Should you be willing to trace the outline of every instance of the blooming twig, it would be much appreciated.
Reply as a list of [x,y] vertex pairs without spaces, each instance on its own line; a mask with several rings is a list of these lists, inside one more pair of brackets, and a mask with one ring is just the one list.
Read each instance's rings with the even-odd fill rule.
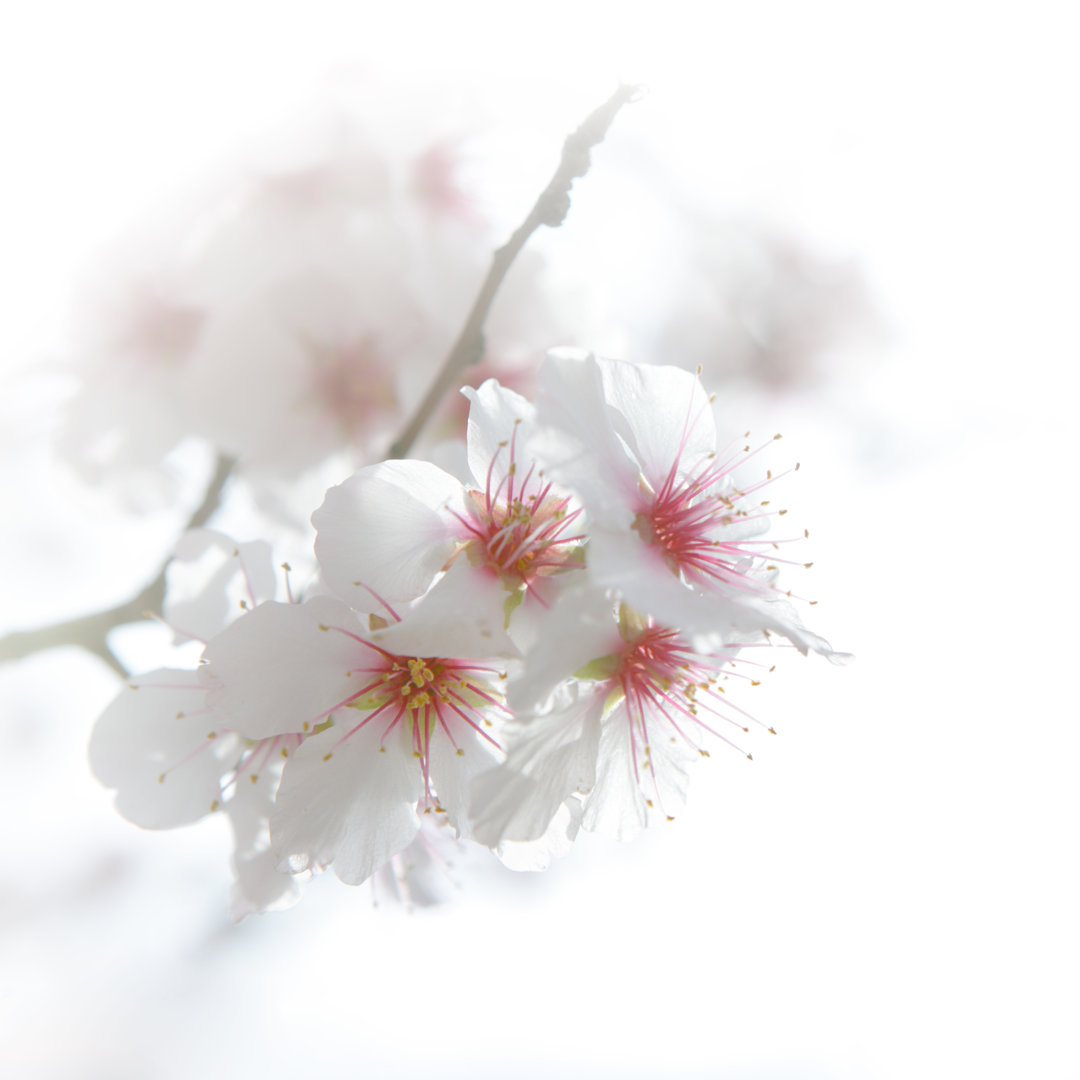
[[[128,675],[108,644],[108,634],[115,627],[144,619],[148,612],[160,611],[164,597],[166,568],[171,560],[171,554],[154,579],[131,599],[109,609],[33,630],[14,632],[0,639],[0,662],[19,659],[37,652],[65,645],[77,645],[98,656],[124,677]],[[223,490],[234,465],[233,459],[219,455],[216,467],[203,499],[186,524],[185,530],[202,527],[218,507]]]
[[518,254],[534,231],[542,224],[554,228],[562,224],[570,207],[570,193],[574,180],[585,175],[590,167],[590,154],[593,147],[603,140],[611,123],[623,105],[635,99],[640,89],[632,85],[621,85],[608,101],[593,111],[565,141],[559,166],[530,212],[506,243],[495,251],[491,266],[461,331],[433,384],[400,436],[390,447],[387,457],[404,458],[445,394],[460,382],[461,373],[469,364],[479,361],[483,348],[483,327],[498,289]]

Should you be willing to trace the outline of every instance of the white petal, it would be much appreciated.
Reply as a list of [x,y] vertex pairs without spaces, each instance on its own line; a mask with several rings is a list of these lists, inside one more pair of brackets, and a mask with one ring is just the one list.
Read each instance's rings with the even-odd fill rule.
[[581,496],[591,520],[611,521],[628,527],[633,518],[632,506],[638,498],[638,466],[613,427],[613,415],[606,402],[601,371],[593,357],[568,350],[552,350],[542,363],[538,377],[539,421],[545,427],[537,433],[534,445],[548,472]]
[[590,791],[595,784],[603,702],[600,690],[581,694],[576,686],[563,690],[551,712],[508,727],[506,738],[508,749],[506,764],[477,778],[473,786],[472,813],[474,838],[487,846],[496,847],[504,841],[532,841],[544,836],[565,801],[576,793]]
[[629,731],[629,725],[624,702],[605,718],[601,735],[596,785],[585,801],[583,827],[622,840],[632,839],[654,818],[673,816],[684,805],[689,779],[687,766],[699,756],[698,751],[674,732],[669,725],[655,719],[649,720],[649,744],[652,769],[641,761],[635,776]]
[[543,871],[549,867],[552,859],[562,857],[568,853],[579,831],[582,810],[578,798],[571,798],[561,805],[543,836],[533,841],[505,841],[495,849],[495,854],[507,868],[516,871]]
[[656,491],[677,461],[684,472],[716,449],[716,428],[709,401],[698,377],[680,368],[669,366],[636,364],[625,361],[599,358],[594,361],[600,369],[606,402],[622,421],[616,420],[616,430],[631,449],[643,473]]
[[428,462],[413,460],[391,460],[359,470],[348,480],[327,492],[324,503],[311,517],[318,534],[315,547],[325,581],[336,593],[360,611],[377,611],[371,600],[371,591],[391,603],[421,597],[451,557],[464,530],[451,511],[466,517],[463,488],[456,479]]
[[301,895],[299,883],[294,876],[277,868],[274,854],[268,849],[254,854],[236,857],[234,864],[236,879],[230,891],[229,906],[230,917],[236,923],[248,915],[273,910],[282,910],[292,906],[299,900]]
[[491,491],[495,490],[505,475],[511,460],[509,442],[514,439],[517,476],[523,477],[529,469],[528,447],[536,414],[536,408],[520,394],[501,386],[494,378],[486,380],[478,389],[465,386],[460,392],[470,400],[467,436],[469,465],[479,490],[486,490],[489,469],[494,461],[491,473]]
[[262,768],[255,783],[251,783],[247,771],[239,777],[234,795],[224,806],[234,832],[235,848],[232,863],[235,880],[230,893],[229,904],[230,916],[235,923],[250,914],[290,907],[300,899],[299,881],[285,870],[279,869],[270,845],[269,820],[282,769],[278,759],[268,768]]
[[195,821],[211,811],[220,799],[222,777],[239,757],[242,748],[234,737],[220,735],[205,705],[205,694],[196,672],[164,669],[150,673],[122,690],[97,721],[89,744],[90,767],[100,782],[116,790],[116,807],[131,822],[146,828],[169,828]]
[[648,821],[648,809],[638,779],[635,775],[625,710],[619,707],[605,723],[601,734],[595,787],[585,802],[585,810],[582,824],[587,830],[600,832],[620,840],[630,840],[644,829]]
[[336,746],[342,730],[334,727],[306,740],[287,762],[271,820],[272,847],[278,861],[299,869],[323,867],[332,864],[339,879],[349,884],[360,884],[412,841],[420,825],[414,808],[423,791],[421,772],[401,723],[381,744],[385,724],[376,719]]
[[399,655],[481,659],[502,656],[516,657],[520,653],[505,629],[507,592],[496,576],[481,568],[473,567],[465,557],[458,557],[449,570],[400,622],[372,633],[371,640],[392,653]]
[[463,721],[448,724],[453,737],[453,741],[438,727],[431,737],[429,754],[429,773],[436,792],[439,805],[445,812],[448,821],[457,831],[459,838],[467,838],[469,834],[468,810],[473,786],[477,776],[490,770],[498,763],[495,748]]
[[520,714],[532,713],[545,704],[557,686],[591,661],[620,651],[623,647],[614,613],[614,602],[587,578],[583,587],[566,590],[546,617],[538,645],[529,655],[523,672],[508,684],[507,695],[513,711]]
[[278,581],[273,568],[270,545],[263,540],[240,544],[224,534],[208,529],[192,529],[183,534],[174,550],[174,556],[167,570],[167,588],[163,611],[165,621],[176,630],[180,639],[191,638],[207,641],[246,609],[274,598]]
[[298,605],[267,603],[247,613],[210,642],[203,654],[208,663],[199,670],[209,691],[208,700],[221,726],[258,740],[271,735],[307,732],[362,687],[363,673],[349,674],[355,668],[368,665],[373,652],[342,631],[360,635],[364,631],[353,612],[335,597],[319,596]]

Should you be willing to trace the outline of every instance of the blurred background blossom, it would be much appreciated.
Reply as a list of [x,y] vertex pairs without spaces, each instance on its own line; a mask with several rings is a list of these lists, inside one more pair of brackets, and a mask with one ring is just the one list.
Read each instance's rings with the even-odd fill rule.
[[[772,435],[804,465],[782,497],[811,533],[816,626],[859,660],[842,671],[789,656],[755,693],[754,713],[780,731],[752,762],[714,753],[677,823],[625,847],[589,837],[544,875],[518,875],[436,843],[405,910],[396,877],[354,891],[318,877],[292,912],[228,921],[228,826],[220,819],[168,834],[142,833],[119,817],[86,765],[88,733],[119,682],[95,657],[60,649],[0,667],[0,772],[6,858],[0,877],[0,1065],[13,1077],[243,1077],[304,1070],[327,1076],[647,1076],[767,1078],[1076,1075],[1075,758],[1079,747],[1068,679],[1075,587],[1068,569],[1031,580],[1031,556],[1005,558],[1018,505],[1050,515],[1067,536],[1073,479],[1079,162],[1068,136],[1079,89],[1064,6],[785,4],[651,7],[552,3],[527,21],[511,6],[103,3],[42,3],[2,17],[0,107],[8,152],[0,208],[3,361],[0,427],[2,634],[119,603],[153,577],[208,482],[215,445],[241,460],[217,526],[242,540],[274,539],[302,564],[307,516],[327,487],[389,442],[455,335],[495,246],[517,225],[554,168],[563,137],[623,79],[648,87],[616,120],[561,229],[538,232],[505,285],[478,369],[524,389],[545,347],[571,343],[645,362],[701,364],[722,425]],[[162,628],[120,633],[116,647],[133,667],[155,666],[170,640]],[[344,368],[391,356],[371,394],[356,395]],[[454,434],[451,405],[430,441]]]

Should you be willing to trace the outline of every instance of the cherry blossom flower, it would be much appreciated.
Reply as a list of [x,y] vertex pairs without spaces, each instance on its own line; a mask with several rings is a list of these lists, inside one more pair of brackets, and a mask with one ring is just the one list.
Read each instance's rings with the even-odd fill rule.
[[[217,724],[206,701],[206,689],[198,670],[160,669],[131,680],[99,718],[90,741],[90,766],[100,782],[116,790],[116,807],[125,818],[145,828],[166,829],[188,824],[218,810],[227,814],[234,833],[233,867],[236,877],[229,902],[234,920],[252,912],[288,907],[300,897],[297,877],[279,873],[269,857],[268,820],[284,760],[302,742],[302,734],[282,733],[254,741]],[[208,640],[227,623],[275,595],[279,581],[272,568],[269,545],[264,542],[239,543],[214,530],[200,529],[184,533],[177,545],[167,581],[163,620],[174,629],[178,640]]]
[[566,573],[582,566],[581,512],[570,497],[545,478],[528,451],[536,412],[526,399],[488,379],[478,390],[464,388],[471,403],[468,426],[468,464],[471,475],[464,484],[437,466],[420,460],[388,461],[364,468],[330,491],[311,519],[317,531],[315,550],[327,585],[356,607],[368,604],[372,595],[390,603],[413,600],[425,593],[445,568],[456,560],[473,568],[467,586],[474,594],[464,611],[503,612],[503,624],[509,627],[512,613],[527,598],[549,607]]
[[[627,839],[638,833],[657,814],[670,818],[685,798],[689,763],[709,753],[704,744],[708,735],[735,746],[722,729],[746,731],[749,717],[726,693],[738,647],[719,645],[714,649],[637,613],[595,591],[558,611],[549,626],[567,641],[537,677],[511,688],[512,701],[525,703],[541,699],[542,706],[522,710],[506,732],[508,750],[506,763],[478,778],[472,807],[475,836],[492,847],[508,841],[526,841],[543,834],[557,814],[571,809],[585,828]],[[571,677],[569,670],[575,652],[580,663]],[[552,689],[551,680],[566,674]]]
[[299,871],[333,865],[339,879],[354,885],[364,881],[414,841],[422,814],[444,814],[459,836],[468,836],[467,805],[473,776],[497,762],[498,744],[488,730],[504,717],[499,670],[481,662],[488,642],[465,629],[454,638],[454,657],[429,653],[431,625],[425,625],[423,605],[401,623],[372,631],[341,600],[321,595],[298,605],[265,604],[248,613],[210,643],[202,673],[214,711],[223,724],[256,740],[297,731],[305,738],[286,763],[270,822],[271,843],[278,863]]
[[538,441],[538,453],[549,472],[580,496],[589,516],[589,571],[598,586],[617,589],[632,607],[683,631],[736,635],[763,630],[786,636],[804,653],[809,649],[835,656],[827,643],[804,628],[775,582],[778,564],[788,561],[774,554],[784,540],[761,539],[775,513],[757,494],[773,480],[772,473],[746,487],[737,483],[734,474],[755,452],[749,446],[719,447],[710,402],[697,377],[676,367],[639,365],[560,350],[548,355],[540,374],[539,416],[547,437]]

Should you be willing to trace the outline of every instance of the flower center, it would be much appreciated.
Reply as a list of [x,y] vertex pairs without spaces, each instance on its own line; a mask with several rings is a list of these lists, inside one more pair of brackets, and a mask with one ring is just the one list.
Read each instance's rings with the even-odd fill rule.
[[651,747],[657,739],[687,744],[704,756],[709,756],[697,737],[704,731],[743,751],[713,727],[713,720],[723,720],[746,732],[745,720],[754,719],[727,699],[723,683],[733,676],[746,678],[733,671],[734,652],[699,653],[677,631],[659,626],[621,604],[619,614],[619,629],[626,646],[618,653],[592,662],[578,674],[606,682],[609,689],[604,715],[610,716],[619,706],[625,706],[635,779],[641,784],[644,775],[651,777],[653,790],[659,795]]
[[659,490],[654,492],[642,477],[641,484],[643,501],[631,525],[643,542],[658,548],[671,571],[689,583],[700,586],[720,586],[739,591],[760,594],[772,587],[757,566],[757,546],[763,542],[746,539],[747,534],[762,531],[768,514],[758,506],[744,508],[741,504],[752,493],[735,487],[729,480],[735,461],[718,462],[715,454],[709,454],[687,475],[678,477],[676,461]]
[[506,712],[500,693],[485,676],[500,674],[494,669],[455,659],[395,655],[341,627],[324,627],[340,631],[368,652],[348,674],[363,676],[363,686],[322,715],[327,716],[339,708],[351,708],[364,713],[364,718],[336,741],[334,750],[363,727],[380,717],[388,721],[382,736],[382,743],[403,722],[408,732],[414,757],[419,759],[424,780],[426,809],[438,808],[432,794],[430,782],[430,750],[432,737],[447,737],[459,756],[466,754],[455,738],[463,723],[495,746],[499,745],[484,729],[493,725],[486,715],[493,710]]
[[[500,443],[489,467],[484,491],[470,490],[470,519],[460,519],[469,534],[465,549],[474,565],[486,565],[498,574],[509,591],[534,591],[540,579],[565,570],[583,567],[581,546],[585,536],[569,528],[581,514],[580,508],[570,508],[571,499],[552,492],[552,484],[545,480],[532,463],[523,477],[519,476],[516,455],[517,420],[511,440]],[[499,481],[494,483],[495,465],[504,451],[509,453],[509,465]]]

